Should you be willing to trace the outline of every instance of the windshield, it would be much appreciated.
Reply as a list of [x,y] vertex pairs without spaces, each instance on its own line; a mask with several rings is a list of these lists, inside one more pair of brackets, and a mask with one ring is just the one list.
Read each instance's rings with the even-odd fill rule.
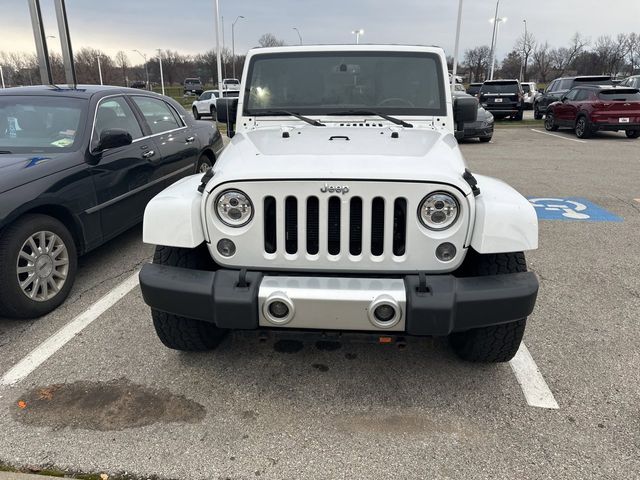
[[235,98],[239,97],[239,91],[224,91],[223,93],[223,97],[231,97]]
[[222,82],[225,84],[229,84],[238,85],[240,84],[239,80],[235,79],[226,79]]
[[600,92],[598,96],[601,100],[608,101],[617,101],[636,102],[640,101],[640,94],[637,89],[618,89],[616,90],[605,90]]
[[199,79],[186,79],[185,84],[199,84],[201,83]]
[[86,101],[81,99],[66,97],[34,96],[0,96],[0,150],[15,153],[42,153],[72,151],[78,148],[80,140],[79,129],[85,122]]
[[339,114],[354,110],[370,109],[392,115],[446,115],[445,90],[439,56],[430,53],[368,52],[298,52],[258,55],[253,58],[248,71],[248,87],[245,94],[244,115],[265,115],[270,110],[283,110],[304,114]]
[[492,82],[492,83],[484,83],[481,89],[482,93],[514,93],[518,92],[518,84],[514,82]]
[[526,84],[522,84],[522,89],[524,93],[529,93],[531,91],[530,86],[531,85]]

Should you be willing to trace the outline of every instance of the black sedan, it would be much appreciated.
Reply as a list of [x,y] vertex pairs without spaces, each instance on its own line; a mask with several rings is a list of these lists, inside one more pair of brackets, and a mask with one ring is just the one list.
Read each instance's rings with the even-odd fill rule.
[[[463,131],[456,131],[456,137],[458,140],[465,139],[478,138],[482,142],[489,142],[492,138],[494,130],[494,118],[492,114],[479,105],[478,108],[477,119],[473,122],[465,122],[463,125]],[[453,92],[454,97],[471,97],[472,95],[460,92]]]
[[187,175],[205,171],[212,166],[223,146],[222,138],[214,123],[194,121],[178,103],[167,97],[140,90],[115,87],[91,86],[66,87],[40,86],[0,90],[0,317],[32,318],[44,315],[60,305],[70,292],[76,274],[77,256],[88,252],[140,222],[147,202],[168,185]]

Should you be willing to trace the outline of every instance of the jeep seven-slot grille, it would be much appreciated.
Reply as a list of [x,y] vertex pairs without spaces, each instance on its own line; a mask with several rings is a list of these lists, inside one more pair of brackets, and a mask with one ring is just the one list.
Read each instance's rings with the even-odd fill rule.
[[[322,198],[312,196],[305,198],[297,198],[292,195],[280,200],[268,195],[264,200],[264,249],[266,253],[271,254],[283,251],[288,254],[305,253],[312,255],[325,253],[330,255],[349,254],[355,257],[362,255],[382,256],[386,253],[396,256],[404,256],[406,249],[407,213],[407,203],[404,198],[386,199],[378,196],[368,201],[368,208],[364,209],[363,198],[353,197],[346,201],[337,196]],[[389,230],[389,221],[385,222],[385,202],[393,202],[393,227]],[[277,245],[278,228],[284,229],[282,237],[284,245]],[[283,215],[283,219],[278,223],[278,215]],[[385,252],[385,246],[389,247],[390,252]],[[327,251],[321,253],[321,247]],[[366,231],[367,238],[363,238]]]

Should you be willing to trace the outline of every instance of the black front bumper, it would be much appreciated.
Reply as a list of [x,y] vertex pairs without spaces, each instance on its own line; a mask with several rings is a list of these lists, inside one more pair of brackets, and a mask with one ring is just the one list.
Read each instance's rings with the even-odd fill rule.
[[[452,332],[505,323],[527,317],[533,310],[538,292],[538,279],[532,271],[500,275],[459,278],[452,275],[426,275],[426,284],[420,285],[419,275],[407,275],[403,277],[406,291],[406,335],[447,335]],[[147,263],[142,269],[140,275],[140,284],[144,300],[151,308],[180,316],[214,323],[221,328],[250,330],[259,328],[258,322],[259,310],[258,293],[263,276],[263,272],[247,272],[243,282],[238,270],[201,271]]]

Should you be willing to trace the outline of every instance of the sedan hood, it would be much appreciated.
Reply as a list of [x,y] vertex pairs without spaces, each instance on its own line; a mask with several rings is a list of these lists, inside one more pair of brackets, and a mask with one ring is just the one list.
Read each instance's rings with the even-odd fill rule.
[[471,190],[462,177],[466,166],[454,136],[448,133],[428,128],[370,127],[347,127],[335,126],[319,127],[305,126],[301,127],[272,127],[237,133],[214,166],[214,180],[208,184],[208,191],[223,182],[248,180],[327,179],[419,181],[453,184],[468,194]]
[[81,162],[74,161],[73,157],[79,154],[66,153],[38,154],[26,153],[24,154],[0,154],[0,193],[10,190],[35,180],[55,173],[70,167]]

